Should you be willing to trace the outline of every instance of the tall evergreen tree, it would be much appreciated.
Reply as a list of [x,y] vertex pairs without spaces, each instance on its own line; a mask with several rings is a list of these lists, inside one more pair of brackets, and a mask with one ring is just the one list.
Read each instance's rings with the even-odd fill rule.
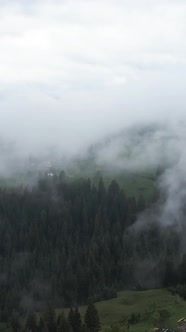
[[38,327],[39,332],[42,332],[44,326],[44,322],[42,317],[40,317]]
[[74,311],[72,307],[71,307],[69,311],[68,318],[69,323],[72,329],[73,329],[74,323]]
[[66,318],[64,313],[63,312],[58,316],[57,321],[57,332],[70,332],[70,326],[68,321],[67,318]]
[[90,332],[96,332],[100,330],[100,322],[98,312],[94,304],[92,303],[90,303],[87,308],[86,312],[85,313],[85,323]]
[[74,313],[73,325],[72,328],[73,326],[73,331],[76,332],[80,332],[82,324],[81,316],[79,312],[77,307],[76,306]]
[[43,315],[44,321],[47,327],[49,332],[56,332],[56,318],[55,311],[50,304],[48,304],[46,310],[45,310]]

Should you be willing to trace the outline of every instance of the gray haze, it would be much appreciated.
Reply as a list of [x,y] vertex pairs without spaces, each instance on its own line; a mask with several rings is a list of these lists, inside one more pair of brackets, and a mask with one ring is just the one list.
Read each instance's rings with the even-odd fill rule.
[[164,121],[185,117],[186,49],[186,1],[172,0],[158,0],[154,1],[136,0],[106,0],[30,1],[12,1],[0,0],[0,7],[0,134],[7,140],[14,140],[20,153],[39,153],[47,147],[56,146],[65,153],[72,154],[110,133],[137,122]]
[[[134,227],[137,231],[149,222],[154,223],[158,221],[161,225],[175,227],[181,234],[185,212],[186,190],[186,96],[186,0],[27,0],[0,0],[0,176],[10,176],[15,170],[21,172],[39,161],[41,168],[46,169],[46,161],[58,160],[62,169],[69,159],[80,157],[86,161],[89,157],[96,167],[114,172],[143,172],[163,169],[164,171],[158,179],[158,185],[164,198],[162,203],[140,215]],[[138,279],[146,277],[144,285],[160,286],[159,276],[152,275],[153,265],[159,264],[148,259],[137,264]],[[37,280],[33,280],[30,286],[30,292],[22,295],[22,307],[33,308],[33,292],[38,289],[46,294],[49,285],[42,284]],[[26,252],[15,258],[14,271],[18,270],[20,265],[28,264],[30,258]],[[183,248],[181,255],[186,252],[185,237],[179,237]],[[0,273],[0,279],[5,277]]]
[[[49,153],[60,157],[77,155],[85,152],[87,147],[100,141],[111,134],[123,131],[122,135],[113,136],[109,143],[100,147],[96,153],[96,163],[100,166],[106,165],[114,169],[129,171],[144,170],[166,165],[168,167],[159,182],[160,187],[167,197],[160,219],[169,224],[180,218],[186,194],[184,180],[186,165],[185,143],[186,97],[185,91],[186,81],[186,4],[184,0],[145,0],[106,0],[31,1],[5,1],[0,1],[0,118],[1,154],[0,173],[5,174],[9,168],[22,167],[24,159],[31,155],[42,157]],[[149,125],[155,123],[155,129],[147,136],[132,135],[130,131]]]

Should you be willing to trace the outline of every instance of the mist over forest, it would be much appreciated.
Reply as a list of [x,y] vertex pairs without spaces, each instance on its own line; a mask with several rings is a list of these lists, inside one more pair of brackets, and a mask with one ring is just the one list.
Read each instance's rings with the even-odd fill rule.
[[[185,95],[186,75],[186,45],[185,41],[186,23],[186,5],[184,0],[114,0],[69,0],[9,1],[1,0],[0,5],[0,238],[0,332],[97,332],[104,329],[104,313],[100,323],[93,303],[117,298],[122,290],[124,294],[162,289],[172,294],[175,303],[186,300],[186,218],[186,99]],[[125,331],[129,331],[129,325],[147,322],[159,327],[162,323],[159,305],[148,313],[134,312],[120,319],[119,324]],[[77,308],[86,305],[94,312],[97,325],[91,328],[87,312],[83,323]],[[65,312],[55,319],[55,311],[74,307],[66,318]],[[109,332],[120,332],[111,326]],[[163,310],[169,310],[168,304]]]

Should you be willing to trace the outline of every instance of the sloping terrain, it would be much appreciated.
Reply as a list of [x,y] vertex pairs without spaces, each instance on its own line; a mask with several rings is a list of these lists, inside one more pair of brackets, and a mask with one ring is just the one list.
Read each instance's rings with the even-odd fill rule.
[[[140,314],[140,321],[135,324],[131,324],[129,330],[139,332],[151,329],[157,324],[156,320],[159,312],[166,313],[164,314],[171,317],[165,318],[165,326],[173,329],[177,329],[177,320],[182,317],[186,317],[186,302],[177,295],[173,295],[165,289],[161,289],[157,290],[137,291],[127,291],[119,292],[117,298],[105,301],[102,301],[96,304],[97,309],[99,313],[102,327],[112,325],[127,326],[128,322],[132,314]],[[79,309],[83,317],[87,306],[83,306],[79,308]],[[68,313],[68,309],[65,309],[66,314]],[[57,313],[61,312],[61,310],[57,310]]]

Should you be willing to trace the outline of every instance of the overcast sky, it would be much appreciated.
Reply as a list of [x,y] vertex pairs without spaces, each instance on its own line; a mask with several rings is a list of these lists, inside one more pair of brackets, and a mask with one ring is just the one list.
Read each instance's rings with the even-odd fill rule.
[[15,138],[20,149],[31,151],[45,145],[52,145],[58,142],[63,149],[74,152],[80,147],[98,139],[108,133],[139,121],[165,120],[184,117],[186,113],[186,0],[59,0],[54,1],[0,0],[0,136],[7,138]]

